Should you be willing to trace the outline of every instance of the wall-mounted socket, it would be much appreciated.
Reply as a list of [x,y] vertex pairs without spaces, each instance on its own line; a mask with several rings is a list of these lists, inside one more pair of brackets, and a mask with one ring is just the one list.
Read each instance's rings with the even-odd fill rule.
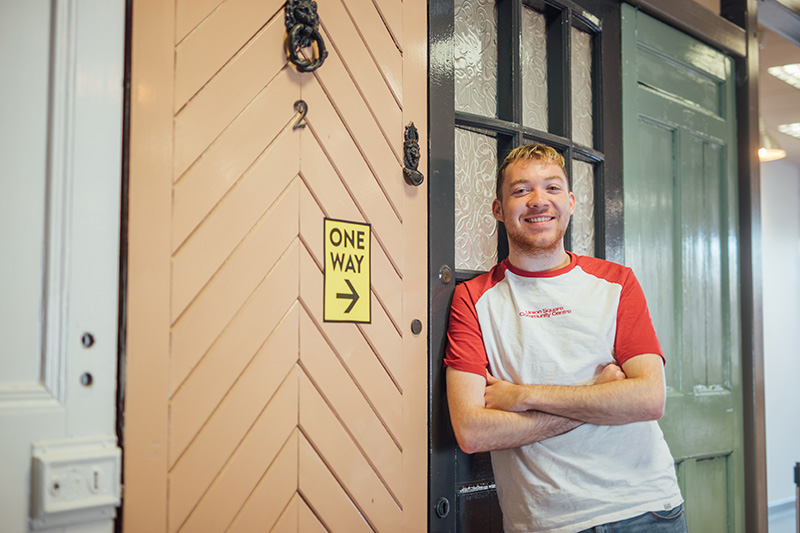
[[96,439],[75,439],[36,443],[32,451],[32,483],[31,524],[36,529],[79,523],[99,518],[113,517],[120,500],[121,451],[113,437],[104,436]]

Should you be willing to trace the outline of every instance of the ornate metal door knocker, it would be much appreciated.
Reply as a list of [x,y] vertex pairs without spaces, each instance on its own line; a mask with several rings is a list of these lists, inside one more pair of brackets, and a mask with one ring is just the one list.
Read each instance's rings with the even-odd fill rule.
[[404,165],[403,172],[406,182],[414,186],[418,186],[422,184],[424,180],[424,175],[417,170],[420,159],[420,152],[418,131],[413,122],[410,122],[405,129],[404,152]]
[[[293,63],[299,72],[312,72],[321,66],[328,54],[322,37],[319,31],[319,20],[316,1],[311,0],[287,0],[285,8],[285,23],[288,34],[287,39],[287,51],[289,60]],[[300,49],[311,47],[314,42],[317,46],[317,59],[308,59],[300,55]]]

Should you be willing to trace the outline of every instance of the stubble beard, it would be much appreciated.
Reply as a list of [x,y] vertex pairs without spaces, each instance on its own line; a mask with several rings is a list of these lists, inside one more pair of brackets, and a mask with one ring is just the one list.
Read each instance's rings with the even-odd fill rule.
[[541,236],[529,234],[517,228],[511,229],[506,224],[506,231],[510,247],[523,255],[534,258],[550,256],[563,248],[563,241],[567,227],[559,228],[555,238],[549,241],[542,242]]

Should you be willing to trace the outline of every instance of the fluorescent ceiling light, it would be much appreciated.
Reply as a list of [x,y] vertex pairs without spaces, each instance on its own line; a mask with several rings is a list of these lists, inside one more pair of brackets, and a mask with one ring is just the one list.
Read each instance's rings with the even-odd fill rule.
[[794,64],[789,64],[781,66],[770,67],[767,69],[768,73],[796,88],[800,89],[800,63],[796,63]]
[[779,132],[792,136],[796,138],[800,138],[800,123],[793,123],[780,125],[777,128]]

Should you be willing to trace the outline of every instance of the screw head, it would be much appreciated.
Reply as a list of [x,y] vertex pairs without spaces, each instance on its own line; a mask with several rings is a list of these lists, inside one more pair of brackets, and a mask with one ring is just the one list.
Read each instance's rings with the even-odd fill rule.
[[413,319],[411,323],[411,330],[414,335],[418,335],[422,330],[422,322],[418,319]]
[[92,334],[87,332],[86,331],[81,338],[82,345],[87,348],[91,347],[94,344],[95,340]]

